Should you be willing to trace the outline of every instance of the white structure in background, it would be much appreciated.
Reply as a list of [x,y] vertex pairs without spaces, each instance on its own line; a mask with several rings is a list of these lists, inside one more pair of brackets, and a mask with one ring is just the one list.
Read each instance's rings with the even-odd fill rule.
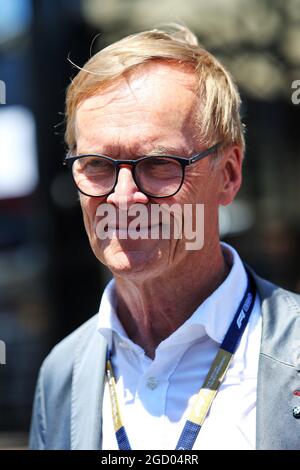
[[6,104],[6,86],[4,81],[2,80],[0,80],[0,103],[1,105]]
[[23,197],[32,193],[36,187],[38,182],[38,175],[35,122],[33,114],[27,109],[21,106],[6,106],[0,109],[0,199]]
[[0,340],[0,365],[5,365],[6,363],[6,345],[4,341]]

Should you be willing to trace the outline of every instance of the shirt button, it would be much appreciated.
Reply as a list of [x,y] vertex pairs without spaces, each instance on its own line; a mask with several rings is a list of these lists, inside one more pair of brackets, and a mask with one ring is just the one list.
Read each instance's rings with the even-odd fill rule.
[[153,377],[149,377],[147,380],[147,385],[146,383],[147,387],[151,390],[153,390],[158,386],[158,382],[157,378]]

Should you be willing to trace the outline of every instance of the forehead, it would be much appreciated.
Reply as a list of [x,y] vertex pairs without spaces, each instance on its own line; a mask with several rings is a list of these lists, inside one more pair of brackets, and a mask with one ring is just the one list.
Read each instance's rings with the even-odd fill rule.
[[84,100],[77,109],[75,125],[77,148],[101,149],[106,145],[122,145],[130,147],[140,144],[145,147],[158,143],[162,145],[167,144],[166,140],[173,144],[178,140],[190,140],[195,132],[195,112],[199,105],[196,93],[196,79],[192,71],[166,64],[149,64],[131,72],[100,92]]

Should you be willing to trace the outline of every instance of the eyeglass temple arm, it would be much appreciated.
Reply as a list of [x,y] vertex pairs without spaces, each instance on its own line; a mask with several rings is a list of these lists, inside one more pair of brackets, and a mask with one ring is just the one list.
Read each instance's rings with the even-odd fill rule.
[[189,164],[193,163],[202,159],[211,154],[215,153],[216,151],[220,146],[220,142],[209,148],[203,152],[197,154],[189,160]]

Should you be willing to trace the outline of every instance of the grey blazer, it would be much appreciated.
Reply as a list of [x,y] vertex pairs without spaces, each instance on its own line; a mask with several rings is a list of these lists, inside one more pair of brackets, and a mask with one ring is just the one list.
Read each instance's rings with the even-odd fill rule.
[[[40,370],[35,395],[30,436],[30,449],[101,449],[102,433],[102,402],[104,386],[106,343],[96,330],[97,314],[58,344],[45,359]],[[293,390],[300,389],[300,296],[278,287],[262,279],[253,272],[262,303],[262,336],[259,363],[257,393],[257,420],[256,449],[300,449],[300,420],[293,417],[293,408],[300,405],[300,397],[293,394]]]

